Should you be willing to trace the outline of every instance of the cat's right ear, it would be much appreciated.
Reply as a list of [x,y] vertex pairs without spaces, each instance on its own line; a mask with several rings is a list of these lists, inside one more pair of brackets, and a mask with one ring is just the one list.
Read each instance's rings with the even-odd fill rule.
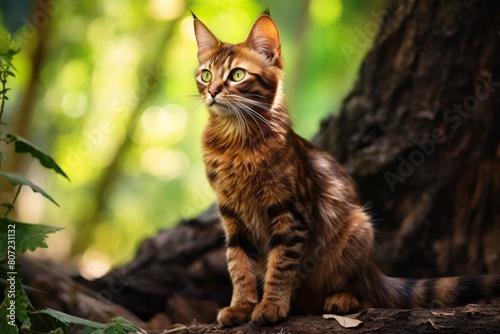
[[194,13],[192,13],[194,20],[194,27],[195,35],[198,47],[198,58],[200,62],[206,52],[207,52],[219,46],[221,43],[205,25],[196,17]]
[[253,25],[249,34],[245,42],[260,53],[264,55],[271,60],[273,64],[279,63],[279,60],[281,56],[281,47],[279,34],[277,26],[267,12],[259,16]]

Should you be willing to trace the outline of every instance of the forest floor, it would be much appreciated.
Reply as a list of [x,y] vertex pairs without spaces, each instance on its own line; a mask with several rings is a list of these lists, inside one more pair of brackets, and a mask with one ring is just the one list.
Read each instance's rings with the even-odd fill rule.
[[242,334],[247,333],[284,334],[347,333],[351,334],[372,333],[382,333],[386,334],[399,333],[411,334],[416,333],[465,333],[469,334],[490,333],[500,333],[500,305],[476,305],[472,304],[463,307],[431,310],[425,309],[412,309],[408,310],[392,309],[369,309],[350,317],[358,319],[359,324],[349,328],[349,324],[344,323],[342,318],[338,321],[334,319],[326,319],[320,316],[291,316],[281,323],[271,326],[257,326],[251,323],[232,328],[221,328],[214,324],[206,325],[194,323],[190,326],[178,325],[162,331],[149,331],[150,334],[174,334],[195,333]]

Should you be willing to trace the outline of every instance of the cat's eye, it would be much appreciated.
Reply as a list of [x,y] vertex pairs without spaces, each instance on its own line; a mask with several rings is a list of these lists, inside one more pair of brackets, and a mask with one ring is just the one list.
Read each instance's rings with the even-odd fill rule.
[[236,82],[240,81],[245,77],[246,73],[243,69],[234,69],[230,74],[230,79]]
[[201,79],[205,82],[210,82],[212,79],[212,73],[208,70],[204,69],[203,71],[202,69],[201,75]]

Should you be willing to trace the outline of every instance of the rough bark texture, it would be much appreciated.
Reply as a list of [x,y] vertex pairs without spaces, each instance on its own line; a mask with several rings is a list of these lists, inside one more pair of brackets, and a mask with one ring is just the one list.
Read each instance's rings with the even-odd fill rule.
[[324,122],[315,141],[343,163],[356,180],[362,195],[374,217],[377,228],[381,231],[379,241],[382,246],[381,258],[388,274],[408,276],[424,276],[500,272],[500,250],[497,243],[500,238],[500,208],[497,203],[500,192],[500,58],[500,3],[493,1],[469,0],[457,2],[411,1],[395,10],[377,37],[372,50],[367,54],[352,92],[345,100],[340,115],[331,117]]
[[[388,6],[388,17],[365,60],[352,93],[346,98],[339,116],[332,116],[324,121],[315,142],[332,153],[354,177],[379,230],[380,260],[387,273],[392,275],[418,277],[464,274],[500,273],[500,206],[498,202],[500,191],[500,1],[467,0],[458,2],[430,1],[408,1],[402,6]],[[84,294],[121,313],[124,309],[142,319],[141,325],[151,328],[165,328],[174,323],[189,324],[194,318],[203,323],[212,323],[218,308],[229,303],[231,286],[226,272],[223,235],[214,209],[198,217],[182,222],[174,229],[163,231],[154,238],[146,240],[131,263],[93,282],[77,279],[72,288],[86,286]],[[315,317],[292,317],[278,326],[260,328],[261,333],[316,333],[334,330],[339,332],[360,333],[377,331],[387,333],[447,332],[460,333],[491,333],[500,331],[499,305],[493,306],[469,306],[452,310],[369,310],[359,315],[363,323],[358,329],[343,329],[333,321]],[[49,280],[52,285],[50,302],[69,312],[78,314],[84,299],[60,296],[59,281],[38,278],[32,281],[35,286],[47,288]],[[255,329],[248,325],[235,329],[220,330],[212,326],[195,325],[173,329],[169,332],[251,333]]]

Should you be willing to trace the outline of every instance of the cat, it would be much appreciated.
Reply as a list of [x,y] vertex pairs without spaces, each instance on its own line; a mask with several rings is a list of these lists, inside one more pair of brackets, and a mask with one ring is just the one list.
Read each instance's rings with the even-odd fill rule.
[[283,90],[283,63],[279,33],[276,24],[266,11],[256,19],[246,40],[238,44],[223,43],[193,14],[199,64],[195,74],[197,87],[209,112],[209,120],[202,136],[202,152],[208,180],[216,195],[218,207],[226,237],[228,268],[233,287],[231,303],[218,313],[217,320],[221,326],[231,327],[250,321],[260,324],[273,324],[286,318],[290,311],[303,314],[318,314],[325,312],[344,314],[371,307],[398,308],[455,306],[500,296],[500,275],[470,276],[429,279],[402,279],[384,276],[377,263],[373,226],[361,203],[353,180],[339,163],[332,157],[295,133],[285,105]]

